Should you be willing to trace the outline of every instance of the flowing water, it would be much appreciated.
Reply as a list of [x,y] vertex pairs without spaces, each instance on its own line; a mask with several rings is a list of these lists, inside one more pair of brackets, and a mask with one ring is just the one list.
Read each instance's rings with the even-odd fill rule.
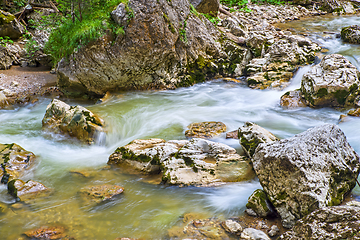
[[[175,139],[185,139],[184,132],[190,123],[205,121],[222,121],[228,126],[228,130],[234,130],[243,125],[245,121],[252,121],[267,129],[280,138],[287,138],[315,126],[327,123],[337,124],[340,114],[345,114],[345,110],[325,108],[321,109],[303,108],[291,110],[283,109],[279,104],[280,97],[285,91],[299,88],[302,75],[308,71],[309,65],[298,70],[289,87],[283,91],[265,90],[253,90],[241,84],[216,80],[191,87],[168,91],[128,92],[112,96],[110,100],[100,104],[79,103],[105,118],[109,130],[107,134],[97,146],[84,146],[62,136],[41,132],[41,123],[45,110],[51,99],[42,99],[37,104],[12,110],[0,110],[0,143],[15,142],[38,156],[36,169],[24,178],[41,182],[54,190],[53,195],[19,207],[12,198],[7,195],[6,186],[0,186],[0,201],[13,206],[6,214],[0,216],[0,239],[17,239],[24,231],[45,225],[58,224],[64,225],[68,231],[68,235],[77,239],[114,239],[118,237],[126,237],[150,239],[159,239],[164,238],[168,229],[180,222],[184,213],[195,212],[205,217],[227,218],[243,214],[248,196],[261,185],[255,179],[249,182],[235,183],[215,188],[177,187],[152,184],[158,180],[105,168],[109,155],[118,147],[124,145],[135,139],[157,137],[168,140]],[[297,32],[305,33],[328,49],[328,53],[342,53],[356,65],[360,67],[360,47],[344,43],[333,34],[324,34],[323,32],[339,32],[341,28],[359,22],[360,17],[323,17],[294,22],[283,26]],[[116,184],[125,187],[124,195],[114,200],[97,206],[88,206],[83,204],[77,193],[84,186],[105,183]],[[339,124],[351,145],[360,153],[360,118],[349,118],[346,122]],[[241,152],[238,141],[221,137],[213,140],[233,146]],[[70,172],[85,169],[90,173],[90,177],[86,178]],[[356,198],[360,193],[360,188],[356,187],[353,192]],[[74,105],[78,102],[67,102]]]

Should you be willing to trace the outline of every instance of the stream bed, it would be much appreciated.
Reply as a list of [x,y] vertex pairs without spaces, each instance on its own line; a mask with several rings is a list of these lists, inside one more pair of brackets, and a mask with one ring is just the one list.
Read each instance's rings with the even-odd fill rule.
[[[242,215],[249,196],[256,189],[261,187],[257,179],[247,182],[233,183],[214,188],[183,187],[185,188],[155,184],[159,180],[109,169],[106,165],[109,156],[117,147],[125,145],[133,140],[142,138],[185,139],[184,133],[189,123],[207,121],[220,121],[226,124],[229,131],[236,130],[247,121],[252,121],[265,128],[280,138],[287,138],[313,127],[326,123],[338,124],[340,114],[346,114],[347,110],[326,108],[320,109],[305,108],[293,109],[283,109],[279,104],[281,96],[287,91],[299,88],[302,75],[308,71],[311,66],[305,66],[297,71],[290,86],[282,91],[270,90],[253,90],[242,84],[224,81],[220,79],[177,90],[163,91],[128,92],[114,95],[106,102],[98,104],[68,101],[72,105],[81,104],[105,119],[109,132],[95,146],[85,146],[59,135],[41,132],[41,123],[45,110],[51,99],[44,98],[35,104],[13,110],[0,110],[0,143],[16,143],[37,155],[37,166],[24,180],[31,179],[40,182],[54,190],[53,194],[46,198],[39,198],[33,203],[24,205],[20,208],[15,207],[0,217],[0,239],[18,239],[24,231],[45,225],[60,224],[65,226],[70,236],[76,239],[114,239],[118,237],[125,237],[149,239],[161,239],[166,237],[167,230],[179,223],[184,214],[192,212],[200,214],[204,217],[216,217],[223,219]],[[289,23],[279,27],[299,33],[305,33],[328,50],[326,54],[341,53],[360,69],[360,46],[345,44],[333,33],[339,33],[342,27],[357,24],[360,20],[359,16],[349,17],[322,17]],[[123,195],[116,199],[94,207],[83,206],[78,194],[79,189],[85,186],[106,183],[119,185],[125,188]],[[349,117],[347,121],[339,124],[351,145],[360,154],[360,118]],[[9,204],[15,203],[14,199],[9,196],[5,185],[0,185],[0,201]],[[235,147],[240,153],[242,150],[237,140],[226,139],[224,135],[213,140]],[[86,170],[91,173],[89,177],[83,177],[71,171]],[[358,185],[353,191],[354,197],[359,198],[360,189]]]

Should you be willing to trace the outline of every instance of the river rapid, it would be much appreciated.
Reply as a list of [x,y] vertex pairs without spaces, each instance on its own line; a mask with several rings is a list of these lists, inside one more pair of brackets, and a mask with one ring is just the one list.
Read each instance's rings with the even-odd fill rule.
[[[34,170],[24,178],[38,181],[55,190],[50,197],[37,199],[34,203],[22,205],[15,204],[11,211],[0,217],[0,239],[18,239],[24,231],[45,225],[58,224],[64,225],[68,231],[68,235],[77,239],[114,239],[118,237],[153,239],[165,238],[168,229],[182,222],[181,218],[185,213],[195,212],[204,217],[216,217],[223,219],[242,215],[249,196],[255,189],[262,188],[256,179],[246,182],[228,184],[220,187],[208,188],[187,187],[183,188],[154,184],[159,180],[137,175],[108,169],[106,165],[109,156],[117,147],[125,145],[134,139],[159,137],[166,140],[177,139],[185,139],[184,132],[189,123],[207,121],[220,121],[226,124],[229,131],[237,129],[247,121],[254,122],[270,131],[280,138],[287,138],[313,127],[326,123],[338,124],[340,114],[346,114],[347,110],[325,108],[321,109],[303,108],[289,110],[280,107],[280,97],[287,91],[299,88],[302,75],[308,71],[310,65],[299,69],[293,79],[290,86],[282,91],[270,90],[253,90],[242,84],[224,81],[220,79],[196,85],[191,87],[168,91],[126,92],[111,96],[108,101],[98,104],[68,101],[72,105],[81,104],[105,119],[109,132],[99,139],[99,144],[92,146],[85,146],[59,135],[41,132],[41,123],[45,110],[51,99],[41,99],[38,103],[13,110],[0,110],[0,143],[16,143],[37,155],[37,165]],[[299,33],[305,33],[328,50],[326,54],[341,53],[360,69],[360,46],[345,44],[333,33],[339,33],[342,27],[357,24],[360,20],[359,16],[349,17],[322,17],[288,23],[280,27]],[[121,185],[125,188],[124,194],[119,198],[94,207],[84,206],[76,192],[84,186],[104,183]],[[360,118],[349,118],[339,125],[356,151],[360,154]],[[16,201],[7,194],[6,188],[3,184],[0,188],[0,201],[11,205]],[[238,141],[222,136],[213,140],[224,143],[242,151]],[[86,178],[70,171],[85,169],[92,173]],[[354,197],[359,198],[360,189],[358,185],[353,191]]]

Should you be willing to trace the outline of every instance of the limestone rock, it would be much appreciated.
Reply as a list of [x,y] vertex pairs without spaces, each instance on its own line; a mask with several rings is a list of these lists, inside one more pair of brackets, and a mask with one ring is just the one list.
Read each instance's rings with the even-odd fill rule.
[[292,229],[292,230],[285,233],[277,239],[281,240],[293,240],[297,239],[320,240],[350,239],[356,240],[360,238],[360,207],[348,206],[333,206],[331,207],[326,207],[317,210],[311,213],[305,217],[299,220]]
[[312,68],[308,73],[304,74],[301,83],[301,90],[306,100],[308,105],[318,107],[326,106],[324,107],[353,106],[356,96],[359,95],[358,90],[360,73],[355,66],[350,63],[351,62],[341,55],[337,54],[332,54],[324,57],[320,63]]
[[352,14],[356,12],[351,2],[347,1],[335,0],[324,0],[322,3],[322,8],[326,11],[330,13],[333,12],[341,13]]
[[229,219],[225,221],[222,224],[223,228],[228,232],[232,234],[240,235],[240,233],[241,233],[243,229],[241,225],[236,221]]
[[112,199],[122,193],[123,193],[124,189],[125,188],[115,185],[109,185],[105,184],[105,185],[92,186],[88,186],[81,189],[79,192],[84,202],[88,204],[95,203],[100,203],[104,201]]
[[239,139],[238,134],[238,130],[233,130],[235,131],[227,132],[226,135],[226,139],[232,138],[235,139]]
[[185,131],[185,136],[188,138],[212,138],[218,136],[222,133],[226,131],[226,126],[224,123],[220,122],[202,122],[198,123],[193,123],[188,126],[188,130]]
[[272,204],[282,219],[283,226],[288,228],[292,227],[297,219],[299,219],[315,210],[326,206],[339,205],[343,200],[345,195],[350,192],[356,183],[355,181],[359,173],[360,168],[359,157],[352,147],[348,143],[344,134],[336,125],[329,124],[315,127],[293,137],[274,142],[259,145],[252,159],[254,169],[264,190]]
[[128,16],[126,9],[126,5],[124,3],[120,3],[116,8],[115,10],[111,12],[111,16],[115,22],[117,24],[121,26],[127,26],[128,20]]
[[272,225],[269,231],[268,230],[268,235],[271,237],[273,237],[279,234],[280,230],[277,225],[273,225],[273,227]]
[[217,143],[199,138],[193,138],[169,159],[163,163],[164,165],[163,181],[169,184],[185,186],[190,185],[206,186],[221,182],[234,182],[248,180],[254,177],[249,161],[245,158],[237,154],[235,149],[221,143]]
[[246,25],[244,24],[238,19],[234,16],[228,16],[227,18],[223,19],[221,23],[223,27],[224,27],[230,30],[230,31],[234,36],[241,37],[246,37],[248,31]]
[[270,240],[270,239],[267,235],[267,234],[260,230],[259,230],[252,228],[246,228],[241,234],[241,235],[240,239],[251,240]]
[[53,226],[47,227],[49,226],[44,226],[37,229],[31,230],[30,230],[24,233],[25,235],[31,239],[39,239],[50,240],[65,239],[66,237],[66,231],[64,226]]
[[293,91],[289,91],[282,95],[280,101],[280,105],[285,108],[293,108],[306,107],[305,99],[303,98],[300,90],[295,90]]
[[6,184],[11,180],[21,177],[28,171],[29,171],[35,162],[35,155],[31,152],[24,149],[20,146],[16,144],[12,143],[13,144],[0,144],[0,173],[1,183]]
[[275,215],[273,208],[270,203],[266,194],[263,190],[259,189],[256,189],[249,198],[246,207],[252,209],[258,215],[256,216],[265,217]]
[[238,131],[238,135],[240,140],[240,144],[249,157],[252,157],[255,151],[255,150],[260,143],[266,143],[276,141],[278,141],[278,138],[276,137],[270,132],[256,124],[251,122],[246,122],[243,127],[240,127]]
[[83,47],[77,51],[68,59],[64,59],[59,62],[57,70],[58,76],[58,85],[65,94],[75,96],[86,94],[98,96],[103,95],[109,90],[146,89],[173,89],[180,86],[189,86],[207,80],[218,74],[225,76],[236,75],[235,71],[240,73],[246,62],[246,57],[250,54],[247,49],[227,39],[225,34],[220,32],[208,19],[191,13],[190,2],[181,0],[129,0],[127,6],[132,9],[133,15],[128,24],[124,29],[125,35],[120,35],[113,39],[111,35],[107,35],[91,44]]
[[341,33],[341,37],[345,43],[346,42],[357,44],[360,44],[360,26],[356,25],[352,25],[352,26],[342,28]]
[[213,16],[217,16],[217,15],[219,8],[220,3],[219,0],[190,0],[190,2],[195,8],[198,12],[211,15]]
[[42,125],[44,130],[49,130],[58,133],[68,134],[69,136],[74,137],[85,143],[91,144],[96,142],[100,136],[101,133],[105,132],[104,125],[104,121],[100,118],[84,107],[78,106],[73,107],[57,99],[53,99],[51,103],[47,107],[45,115],[42,121]]
[[24,27],[18,22],[15,16],[10,13],[0,10],[0,37],[6,37],[6,36],[12,39],[18,39],[25,31]]
[[161,169],[161,164],[166,160],[172,155],[176,153],[180,148],[184,146],[187,142],[186,140],[174,140],[166,142],[165,140],[161,139],[154,139],[143,140],[145,139],[138,139],[133,141],[127,145],[122,147],[117,148],[113,154],[109,158],[108,164],[114,165],[125,166],[127,165],[144,173],[160,173]]
[[359,117],[360,115],[360,108],[358,108],[354,110],[350,110],[347,115],[355,117]]
[[42,184],[38,182],[31,180],[25,182],[19,179],[13,179],[15,180],[11,180],[8,184],[8,193],[13,196],[13,197],[18,198],[22,201],[26,201],[34,199],[45,195],[50,193],[50,189],[49,189]]

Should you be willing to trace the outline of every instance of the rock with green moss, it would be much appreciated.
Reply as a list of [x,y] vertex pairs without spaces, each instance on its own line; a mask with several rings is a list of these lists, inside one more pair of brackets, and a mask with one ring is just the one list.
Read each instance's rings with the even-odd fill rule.
[[270,201],[282,219],[283,226],[289,228],[293,226],[297,220],[307,215],[316,209],[328,206],[338,205],[343,201],[345,196],[355,187],[360,168],[359,156],[357,154],[347,141],[345,135],[338,126],[331,124],[327,124],[321,126],[315,127],[293,137],[270,143],[260,144],[256,150],[252,160],[254,169],[264,190]]
[[352,26],[342,28],[341,33],[341,37],[345,43],[346,42],[357,44],[360,44],[360,26],[356,25],[352,25]]
[[30,171],[35,162],[35,155],[31,152],[24,149],[20,146],[14,143],[10,144],[0,144],[0,180],[2,184],[7,184],[10,180],[15,179],[21,177],[29,171]]
[[353,14],[356,12],[353,5],[351,1],[341,0],[324,0],[320,2],[321,6],[320,7],[321,9],[328,12],[329,13],[348,14]]
[[71,106],[59,100],[55,99],[47,106],[45,115],[42,121],[43,130],[52,131],[56,133],[65,134],[78,139],[83,143],[92,144],[97,142],[101,140],[102,135],[105,131],[104,121],[99,117],[87,109],[81,106]]
[[116,165],[122,167],[129,167],[136,170],[146,174],[157,174],[161,172],[163,162],[167,160],[172,155],[176,153],[179,149],[185,145],[189,141],[183,140],[171,140],[167,142],[162,139],[152,138],[154,139],[137,139],[122,147],[117,148],[114,153],[110,155],[108,163],[110,165]]
[[238,135],[240,144],[245,152],[249,157],[252,157],[255,151],[255,150],[260,143],[270,143],[268,142],[278,141],[279,139],[270,132],[267,130],[254,123],[250,122],[245,122],[244,126],[239,128],[238,131]]
[[335,107],[354,106],[356,97],[359,95],[359,86],[360,82],[359,79],[360,73],[355,66],[350,63],[345,57],[339,54],[332,54],[324,57],[319,64],[314,66],[308,73],[304,74],[301,83],[301,91],[309,106],[320,107]]
[[261,189],[256,189],[249,198],[246,207],[252,209],[258,216],[263,217],[271,216],[275,215],[275,213],[267,196],[265,192]]
[[84,204],[87,205],[97,204],[105,201],[110,200],[123,193],[124,192],[124,188],[120,186],[116,185],[112,185],[104,184],[106,185],[87,186],[81,189],[79,192],[80,195]]
[[25,29],[24,28],[18,21],[15,16],[10,13],[0,10],[0,37],[8,37],[11,39],[18,39],[21,35],[25,33]]
[[226,131],[226,126],[224,123],[220,122],[201,122],[199,123],[193,123],[188,126],[188,130],[185,131],[185,136],[188,138],[195,138],[193,137],[200,138],[211,138],[219,136],[222,133]]
[[317,210],[313,212],[307,216],[299,220],[291,230],[285,233],[278,238],[280,240],[293,240],[297,239],[318,240],[327,240],[350,239],[355,240],[360,238],[360,207],[352,206],[334,206],[330,207],[325,207],[321,209]]
[[219,183],[228,182],[237,182],[252,179],[254,175],[252,168],[248,159],[237,154],[235,149],[224,144],[198,138],[193,138],[168,160],[164,162],[163,182],[174,185],[186,186],[190,185],[203,186],[215,185]]
[[52,191],[41,183],[31,180],[25,182],[22,180],[18,179],[14,179],[9,182],[7,186],[8,190],[8,193],[14,197],[15,198],[25,202],[28,201],[36,199],[36,198],[45,196],[50,194],[51,192]]

